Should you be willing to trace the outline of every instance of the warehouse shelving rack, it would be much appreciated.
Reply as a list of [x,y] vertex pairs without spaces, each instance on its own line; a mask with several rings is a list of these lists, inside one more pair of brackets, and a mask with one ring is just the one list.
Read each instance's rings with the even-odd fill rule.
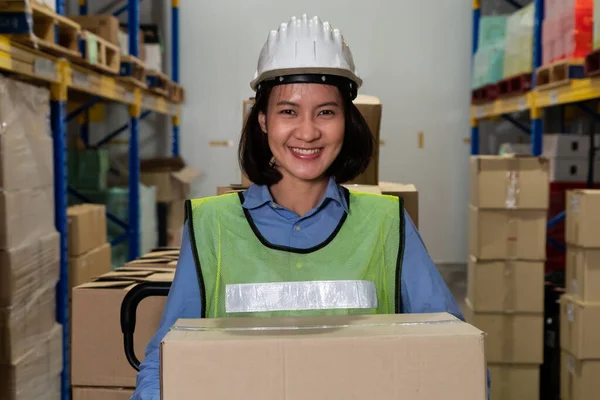
[[[536,88],[536,70],[541,66],[542,56],[542,26],[545,12],[544,7],[544,0],[533,0],[535,11],[534,15],[533,42],[532,89],[527,93],[471,106],[471,155],[479,155],[479,122],[483,120],[501,118],[512,123],[521,130],[531,135],[531,155],[538,156],[542,154],[543,140],[543,110],[550,107],[560,106],[564,126],[564,106],[574,105],[600,122],[600,117],[594,108],[584,102],[600,99],[600,77],[574,79],[562,86],[550,88]],[[483,0],[473,0],[473,46],[472,51],[473,57],[478,49],[479,24],[481,16],[481,4]],[[595,152],[599,150],[594,142],[594,132],[590,131],[590,168],[588,174],[588,186],[592,187],[594,183],[593,170],[593,163],[595,159]],[[526,126],[513,118],[510,114],[529,111],[530,121],[530,126]],[[566,211],[563,211],[549,219],[547,226],[552,227],[564,220]],[[548,243],[565,251],[564,245],[548,238]],[[517,8],[523,7],[518,2],[511,0],[504,0]]]
[[[63,369],[61,379],[61,400],[70,399],[70,340],[67,231],[68,225],[67,217],[68,193],[80,195],[75,188],[69,188],[67,178],[67,122],[102,100],[128,105],[130,118],[128,123],[107,136],[92,147],[102,146],[124,131],[129,129],[129,215],[126,223],[111,215],[107,217],[124,228],[125,233],[112,242],[112,246],[128,239],[129,260],[140,256],[140,222],[139,199],[140,161],[139,135],[140,119],[154,112],[172,117],[172,155],[179,156],[179,129],[180,105],[150,91],[141,89],[110,76],[71,63],[67,60],[11,42],[8,37],[0,35],[0,48],[7,50],[0,60],[0,72],[14,76],[26,78],[50,87],[50,116],[54,150],[55,225],[60,237],[60,276],[57,288],[57,320],[63,327]],[[130,56],[139,57],[139,0],[127,0],[127,4],[114,14],[128,12],[129,48]],[[171,79],[179,84],[179,0],[171,0]],[[13,48],[34,60],[34,72],[24,69],[18,61],[12,62],[11,53]],[[71,97],[87,98],[87,103],[67,115],[67,100]],[[83,142],[89,146],[87,121],[82,125],[80,134]],[[65,0],[57,0],[56,12],[65,16]],[[87,0],[79,0],[79,13],[87,15]]]

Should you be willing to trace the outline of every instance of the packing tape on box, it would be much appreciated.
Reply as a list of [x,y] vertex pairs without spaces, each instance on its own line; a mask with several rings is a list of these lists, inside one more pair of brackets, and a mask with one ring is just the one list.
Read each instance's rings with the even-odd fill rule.
[[503,301],[503,309],[506,311],[514,311],[515,307],[515,287],[517,283],[516,274],[516,267],[515,263],[507,260],[504,264],[504,279],[505,291]]
[[506,198],[505,202],[506,208],[511,209],[517,208],[519,199],[520,189],[519,180],[518,165],[519,161],[518,158],[509,158],[509,167],[507,173],[506,190]]
[[507,258],[517,258],[518,232],[518,218],[509,217],[507,224],[507,242],[506,244]]

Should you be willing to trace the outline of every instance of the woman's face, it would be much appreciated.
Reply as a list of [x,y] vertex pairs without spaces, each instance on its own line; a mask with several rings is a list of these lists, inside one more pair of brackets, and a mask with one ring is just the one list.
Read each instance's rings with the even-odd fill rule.
[[259,122],[263,131],[268,135],[268,142],[278,168],[285,178],[293,178],[304,181],[315,181],[323,178],[325,173],[337,157],[341,150],[345,131],[345,122],[342,98],[338,89],[334,86],[322,84],[290,84],[274,86],[269,99],[267,115],[260,113]]

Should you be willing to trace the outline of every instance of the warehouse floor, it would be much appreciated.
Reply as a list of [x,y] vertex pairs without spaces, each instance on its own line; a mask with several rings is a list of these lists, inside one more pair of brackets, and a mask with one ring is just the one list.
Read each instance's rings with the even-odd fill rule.
[[442,264],[438,265],[438,269],[452,293],[460,308],[464,311],[467,286],[467,272],[466,265],[462,264]]

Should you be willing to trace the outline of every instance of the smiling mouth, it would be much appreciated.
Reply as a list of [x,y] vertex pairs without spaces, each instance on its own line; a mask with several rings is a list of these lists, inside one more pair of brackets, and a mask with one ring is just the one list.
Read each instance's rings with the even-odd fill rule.
[[315,155],[319,153],[324,149],[322,148],[311,148],[313,149],[300,148],[290,147],[289,149],[293,152],[299,155]]

